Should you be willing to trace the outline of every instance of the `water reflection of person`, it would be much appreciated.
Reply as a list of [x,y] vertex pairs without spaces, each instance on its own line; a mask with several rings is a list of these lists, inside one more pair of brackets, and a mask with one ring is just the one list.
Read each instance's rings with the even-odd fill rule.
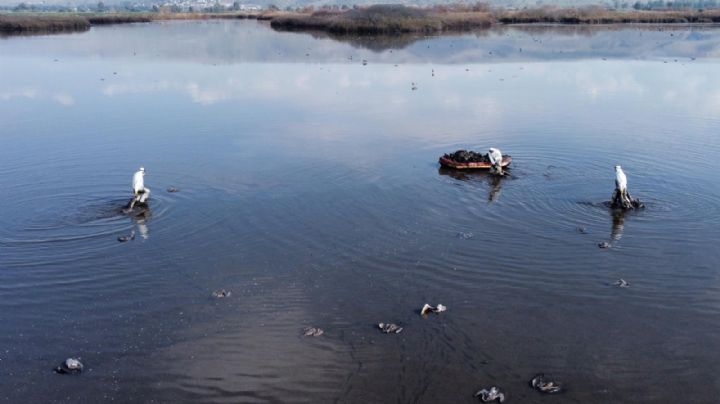
[[611,241],[616,242],[620,240],[622,236],[624,231],[624,227],[625,213],[621,210],[614,210],[612,213],[613,220],[611,232]]
[[496,202],[500,196],[502,185],[503,177],[496,175],[489,176],[490,190],[488,197],[488,202]]
[[440,175],[446,175],[460,181],[478,181],[486,179],[490,187],[488,197],[488,202],[496,202],[499,198],[501,191],[502,183],[506,176],[500,176],[491,174],[487,172],[458,170],[442,167],[440,167],[438,171]]
[[137,230],[141,237],[145,240],[149,238],[149,230],[147,224],[152,215],[150,210],[148,206],[147,206],[137,208],[130,216]]

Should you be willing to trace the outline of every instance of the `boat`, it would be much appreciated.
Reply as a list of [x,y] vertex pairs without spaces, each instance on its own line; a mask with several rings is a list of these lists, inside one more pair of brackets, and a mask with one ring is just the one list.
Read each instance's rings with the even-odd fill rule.
[[[489,162],[460,162],[453,160],[449,155],[445,155],[439,158],[439,162],[442,166],[457,169],[490,169],[493,165]],[[508,155],[503,156],[501,165],[504,168],[510,165],[512,161],[512,157]]]

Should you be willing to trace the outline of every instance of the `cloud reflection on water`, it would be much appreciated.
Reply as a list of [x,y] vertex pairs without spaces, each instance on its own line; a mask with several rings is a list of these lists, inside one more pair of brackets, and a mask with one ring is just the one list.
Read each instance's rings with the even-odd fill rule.
[[22,89],[20,90],[10,90],[0,93],[0,101],[10,101],[14,99],[23,98],[31,100],[42,100],[42,101],[50,99],[65,107],[73,106],[75,104],[75,100],[73,96],[66,93],[49,93],[34,89]]

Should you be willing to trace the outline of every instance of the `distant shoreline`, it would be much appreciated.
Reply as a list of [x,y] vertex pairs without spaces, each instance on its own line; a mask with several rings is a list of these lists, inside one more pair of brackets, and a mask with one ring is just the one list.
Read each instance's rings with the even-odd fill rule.
[[271,20],[271,26],[276,29],[292,31],[319,30],[342,35],[421,33],[429,34],[447,32],[457,32],[503,25],[528,24],[589,25],[610,24],[697,24],[720,23],[720,9],[704,11],[695,10],[667,11],[622,11],[608,10],[598,7],[572,8],[557,8],[547,7],[519,10],[489,9],[474,9],[470,6],[441,6],[430,8],[415,8],[383,5],[385,6],[373,6],[345,11],[321,11],[310,14],[297,14],[279,15]]
[[720,23],[720,9],[705,10],[627,11],[608,10],[598,7],[572,8],[561,8],[545,7],[521,10],[488,9],[475,6],[439,6],[428,8],[420,8],[397,5],[377,5],[346,10],[323,10],[312,12],[282,11],[200,13],[0,13],[0,35],[4,36],[80,32],[89,30],[92,26],[113,24],[136,23],[171,20],[245,19],[269,20],[273,29],[287,31],[323,31],[337,35],[366,35],[416,33],[433,34],[447,32],[460,32],[506,25],[525,24],[593,25],[606,24],[696,24]]
[[24,13],[0,14],[0,34],[7,36],[18,35],[47,34],[77,32],[83,32],[89,30],[92,26],[103,25],[135,23],[146,23],[154,21],[175,20],[238,19],[254,19],[263,20],[272,18],[274,13],[140,13]]

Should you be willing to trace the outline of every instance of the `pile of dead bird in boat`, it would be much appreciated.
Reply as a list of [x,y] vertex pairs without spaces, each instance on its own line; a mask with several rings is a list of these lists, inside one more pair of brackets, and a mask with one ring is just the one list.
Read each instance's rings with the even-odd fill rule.
[[454,161],[464,163],[474,162],[483,163],[490,163],[489,155],[461,149],[453,153],[445,154],[444,153],[443,157],[448,158]]
[[504,177],[505,173],[503,169],[508,167],[512,161],[511,155],[503,155],[499,149],[495,148],[489,148],[488,153],[486,154],[465,150],[458,150],[453,153],[445,154],[439,158],[439,162],[441,166],[459,170],[470,169],[475,170],[479,169],[484,170],[489,170],[491,174]]

